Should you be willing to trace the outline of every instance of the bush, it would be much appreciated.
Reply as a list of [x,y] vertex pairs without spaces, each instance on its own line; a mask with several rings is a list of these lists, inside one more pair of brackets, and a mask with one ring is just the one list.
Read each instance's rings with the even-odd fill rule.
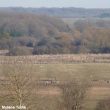
[[110,110],[110,98],[108,99],[107,99],[99,101],[96,107],[96,110]]
[[83,107],[82,106],[83,100],[85,96],[86,90],[86,88],[83,84],[79,84],[78,82],[71,82],[66,84],[65,83],[62,87],[61,85],[62,92],[63,96],[62,94],[63,102],[63,106],[64,106],[66,110],[82,110]]

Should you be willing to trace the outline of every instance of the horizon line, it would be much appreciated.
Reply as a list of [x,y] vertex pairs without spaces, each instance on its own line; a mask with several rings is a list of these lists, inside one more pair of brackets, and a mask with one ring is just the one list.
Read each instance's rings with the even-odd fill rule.
[[24,6],[5,6],[7,7],[3,6],[4,7],[0,6],[0,8],[26,8],[24,9],[29,8],[35,8],[33,9],[42,8],[49,8],[47,9],[56,8],[62,9],[65,8],[74,8],[87,9],[110,9],[110,8],[106,7],[108,8],[93,8],[81,7],[70,7],[72,6],[68,7],[70,6],[66,7],[67,6],[59,7],[49,7],[45,6],[39,7],[30,7],[26,6],[28,7]]

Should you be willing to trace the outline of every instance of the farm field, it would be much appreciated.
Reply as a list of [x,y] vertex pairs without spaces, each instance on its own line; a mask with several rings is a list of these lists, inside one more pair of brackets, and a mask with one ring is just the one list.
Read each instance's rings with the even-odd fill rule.
[[[23,69],[26,69],[27,71],[31,69],[32,69],[31,74],[36,76],[37,80],[38,79],[43,77],[44,79],[45,77],[48,78],[50,77],[55,78],[58,80],[70,80],[76,78],[80,79],[81,78],[85,78],[85,77],[89,79],[90,79],[90,78],[94,80],[97,79],[97,80],[99,79],[103,80],[104,78],[105,80],[108,79],[109,81],[110,77],[110,63],[86,63],[66,64],[61,63],[57,64],[21,64],[19,65],[23,65]],[[9,64],[3,64],[8,67],[9,67]],[[2,68],[3,65],[1,63],[0,68]],[[0,69],[1,70],[3,69]]]
[[[80,80],[84,80],[91,84],[90,88],[87,91],[86,97],[84,103],[84,110],[94,110],[97,103],[99,101],[110,96],[110,82],[109,84],[110,78],[110,63],[83,63],[79,62],[81,63],[66,63],[68,64],[60,63],[55,64],[50,63],[46,64],[27,64],[22,63],[17,65],[21,65],[23,70],[21,71],[25,71],[27,72],[31,70],[30,75],[31,73],[32,78],[34,81],[34,83],[36,83],[35,81],[39,81],[43,79],[54,79],[62,83],[62,82],[74,80],[74,79],[80,81]],[[57,85],[53,85],[49,83],[40,87],[39,89],[37,88],[37,84],[35,87],[36,88],[38,89],[37,95],[36,98],[36,103],[37,101],[36,108],[37,106],[39,110],[59,110],[58,105],[61,101],[61,91]],[[11,66],[14,66],[14,65],[10,64],[0,64],[0,70],[1,78],[3,75],[3,69],[5,66],[5,70]],[[16,70],[13,71],[17,72],[18,70],[18,68],[16,68],[16,63],[14,69]],[[44,104],[42,108],[42,103]],[[37,109],[33,109],[31,110],[35,110]],[[21,74],[22,76],[22,73]]]
[[62,20],[66,23],[72,28],[74,27],[75,22],[80,21],[93,21],[94,23],[100,20],[109,21],[110,21],[110,18],[95,18],[89,17],[87,18],[62,18]]

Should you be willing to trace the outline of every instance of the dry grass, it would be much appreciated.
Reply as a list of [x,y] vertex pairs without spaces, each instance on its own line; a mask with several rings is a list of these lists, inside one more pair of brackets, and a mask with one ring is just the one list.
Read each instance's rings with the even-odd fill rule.
[[93,87],[89,89],[87,93],[87,96],[85,100],[85,110],[94,110],[96,106],[96,105],[98,102],[99,101],[103,99],[105,99],[109,97],[110,97],[110,88],[104,87]]
[[[24,70],[26,69],[27,71],[31,69],[30,68],[32,69],[32,76],[34,76],[33,79],[37,79],[38,80],[41,78],[53,78],[53,77],[57,79],[58,80],[63,81],[72,80],[75,78],[77,78],[79,80],[84,78],[89,80],[94,79],[99,79],[97,80],[104,79],[109,80],[110,78],[110,63],[88,63],[70,64],[64,64],[60,63],[62,64],[33,64],[35,65],[28,64],[24,65]],[[38,90],[38,94],[39,94],[36,99],[36,102],[39,104],[36,104],[36,106],[38,110],[59,110],[57,106],[57,105],[60,101],[60,97],[61,91],[56,87],[44,87],[46,88],[41,88]],[[85,110],[94,110],[95,107],[97,102],[102,99],[107,98],[110,96],[110,88],[108,87],[95,87],[97,86],[90,88],[87,93],[87,97],[85,99]],[[3,65],[0,65],[0,72],[1,76],[3,75],[2,71],[2,67]],[[5,65],[8,69],[9,65]],[[36,110],[36,109],[32,109],[32,110]],[[9,103],[8,101],[7,103]],[[43,107],[42,105],[43,103]]]

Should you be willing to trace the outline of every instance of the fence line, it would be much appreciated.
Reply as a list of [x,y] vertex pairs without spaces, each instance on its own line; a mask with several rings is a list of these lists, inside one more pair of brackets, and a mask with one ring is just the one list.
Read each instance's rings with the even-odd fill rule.
[[96,63],[110,63],[110,54],[64,54],[60,55],[43,55],[27,56],[0,56],[0,64],[6,64],[21,63],[25,63],[29,64],[27,63],[33,64],[37,64],[41,63],[45,64],[50,63],[91,63],[89,62],[93,63],[91,62]]

